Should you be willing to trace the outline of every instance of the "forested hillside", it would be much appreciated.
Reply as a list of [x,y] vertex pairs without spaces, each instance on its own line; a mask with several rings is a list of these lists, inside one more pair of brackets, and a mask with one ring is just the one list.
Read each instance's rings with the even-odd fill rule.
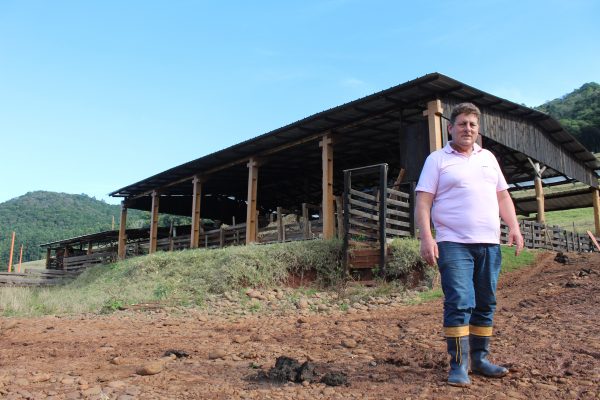
[[537,107],[540,110],[554,117],[589,150],[593,152],[600,152],[600,84],[591,82],[593,83],[587,83],[570,93]]
[[[0,204],[0,270],[6,270],[8,262],[12,232],[16,231],[15,252],[12,262],[18,262],[20,245],[23,244],[23,261],[39,259],[41,255],[39,244],[67,238],[112,229],[113,216],[115,220],[115,229],[118,229],[120,206],[108,204],[85,195],[78,195],[41,191],[34,191]],[[148,222],[148,214],[133,210],[128,213],[128,227],[141,227]]]

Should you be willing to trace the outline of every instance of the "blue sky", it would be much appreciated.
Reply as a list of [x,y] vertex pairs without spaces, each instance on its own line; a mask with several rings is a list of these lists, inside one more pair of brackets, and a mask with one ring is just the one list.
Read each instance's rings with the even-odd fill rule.
[[117,204],[119,200],[106,197],[108,193],[175,166],[267,132],[310,115],[432,72],[439,72],[500,97],[533,107],[561,96],[591,81],[600,82],[599,2],[594,0],[549,1],[418,1],[351,0],[255,1],[55,0],[0,0],[0,202],[37,190],[82,193]]

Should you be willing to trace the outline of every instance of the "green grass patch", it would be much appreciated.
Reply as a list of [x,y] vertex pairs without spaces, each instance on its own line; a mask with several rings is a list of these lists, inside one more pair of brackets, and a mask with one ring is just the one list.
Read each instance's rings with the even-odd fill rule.
[[533,264],[535,260],[536,252],[532,250],[526,248],[521,252],[519,256],[515,256],[515,247],[511,247],[503,245],[501,246],[502,258],[502,266],[501,273],[504,273],[516,270]]
[[443,297],[443,293],[441,288],[437,288],[439,289],[434,289],[422,292],[419,293],[415,302],[416,303],[418,304],[438,299]]
[[[342,242],[335,240],[314,240],[264,245],[253,245],[211,250],[200,249],[177,252],[161,252],[131,259],[105,266],[90,267],[75,280],[63,286],[47,288],[1,288],[0,293],[1,315],[14,315],[31,316],[51,314],[108,313],[129,305],[159,301],[166,305],[203,306],[209,297],[229,291],[238,291],[248,287],[268,289],[284,285],[290,275],[313,269],[317,274],[317,285],[331,285],[342,280],[341,254]],[[257,312],[257,306],[250,305],[250,311]]]
[[556,211],[550,211],[545,213],[546,224],[552,226],[556,225],[561,227],[566,230],[584,234],[587,230],[594,232],[595,228],[593,207],[586,207],[588,208],[584,208]]

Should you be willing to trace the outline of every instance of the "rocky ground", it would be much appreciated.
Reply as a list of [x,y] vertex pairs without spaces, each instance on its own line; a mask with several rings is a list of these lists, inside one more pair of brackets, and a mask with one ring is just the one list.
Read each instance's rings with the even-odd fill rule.
[[337,294],[308,291],[294,298],[285,290],[267,292],[229,293],[227,298],[216,302],[212,312],[163,308],[153,305],[140,306],[103,316],[20,318],[2,318],[0,333],[0,395],[5,399],[358,399],[600,399],[600,254],[569,255],[567,265],[554,261],[554,254],[544,254],[533,267],[504,275],[501,279],[493,360],[510,367],[510,375],[498,380],[474,376],[471,388],[454,388],[446,385],[447,365],[444,340],[441,334],[441,299],[415,305],[407,305],[405,296],[376,296],[352,303],[340,299]]

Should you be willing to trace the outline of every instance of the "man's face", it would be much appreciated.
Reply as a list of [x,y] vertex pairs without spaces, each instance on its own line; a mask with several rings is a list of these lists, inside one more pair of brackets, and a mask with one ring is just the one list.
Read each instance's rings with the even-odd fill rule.
[[474,114],[466,114],[464,113],[457,116],[454,124],[448,124],[448,130],[452,137],[452,142],[463,151],[468,151],[472,148],[477,139],[479,131],[479,122],[478,117]]

